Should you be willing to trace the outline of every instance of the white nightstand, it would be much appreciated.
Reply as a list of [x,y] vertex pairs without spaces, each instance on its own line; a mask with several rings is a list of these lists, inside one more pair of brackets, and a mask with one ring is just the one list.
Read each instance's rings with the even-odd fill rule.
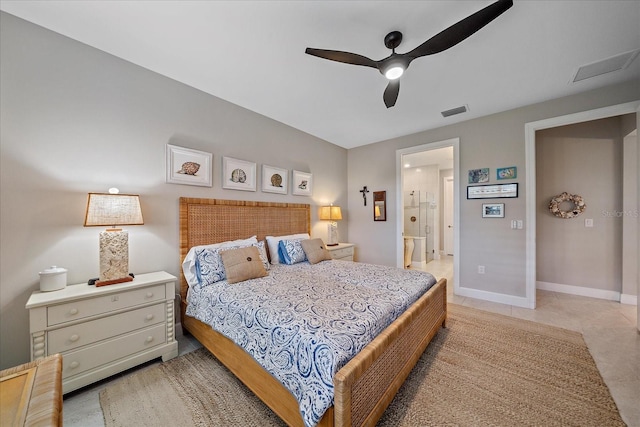
[[350,261],[354,261],[354,253],[355,245],[351,243],[339,243],[335,246],[326,246],[326,248],[330,253],[333,259],[339,260]]
[[147,361],[160,357],[165,361],[178,355],[178,343],[175,338],[174,302],[176,277],[164,272],[137,275],[133,281],[120,284],[97,287],[84,284],[71,285],[59,291],[33,293],[26,304],[30,316],[31,360],[39,359],[60,352],[63,357],[62,385],[64,394]]

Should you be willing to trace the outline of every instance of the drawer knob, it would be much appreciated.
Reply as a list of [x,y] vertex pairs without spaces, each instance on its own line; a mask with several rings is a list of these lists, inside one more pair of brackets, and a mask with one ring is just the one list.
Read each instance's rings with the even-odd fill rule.
[[79,337],[77,334],[73,334],[69,339],[71,342],[75,342],[78,341]]
[[74,369],[78,367],[79,366],[79,362],[75,361],[74,361],[69,364],[69,368]]
[[146,316],[146,320],[152,320],[154,317],[154,315],[152,314],[147,314]]
[[151,343],[153,340],[154,339],[153,336],[148,336],[145,341],[147,343]]
[[151,298],[155,295],[151,292],[147,292],[146,295],[147,298]]
[[78,314],[78,309],[76,308],[72,308],[69,312],[70,315],[74,315]]

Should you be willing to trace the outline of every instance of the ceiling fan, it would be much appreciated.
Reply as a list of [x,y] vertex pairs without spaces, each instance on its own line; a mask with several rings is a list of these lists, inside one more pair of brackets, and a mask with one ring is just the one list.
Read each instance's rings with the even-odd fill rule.
[[499,0],[494,3],[469,16],[444,30],[409,52],[401,54],[396,53],[395,49],[399,46],[402,40],[402,33],[398,31],[391,32],[385,36],[384,41],[386,47],[392,50],[391,55],[381,60],[376,61],[361,55],[342,51],[306,48],[305,53],[322,58],[344,63],[369,67],[378,69],[389,81],[383,96],[384,102],[387,108],[394,107],[399,93],[399,79],[414,59],[424,56],[435,54],[450,48],[461,42],[482,28],[503,13],[513,5],[513,0]]

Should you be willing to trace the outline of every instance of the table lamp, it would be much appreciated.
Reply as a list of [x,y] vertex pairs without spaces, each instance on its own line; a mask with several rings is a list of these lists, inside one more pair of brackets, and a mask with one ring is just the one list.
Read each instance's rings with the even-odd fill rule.
[[320,214],[320,220],[329,220],[328,229],[328,235],[329,241],[326,246],[338,246],[338,238],[337,225],[336,221],[342,219],[341,210],[339,206],[332,206],[325,206],[321,207]]
[[89,193],[85,218],[84,226],[111,226],[100,233],[99,240],[100,262],[100,276],[95,286],[101,286],[125,282],[134,280],[129,274],[128,255],[128,232],[115,226],[134,225],[140,225],[144,224],[138,195],[120,194],[117,189],[113,188],[107,193]]

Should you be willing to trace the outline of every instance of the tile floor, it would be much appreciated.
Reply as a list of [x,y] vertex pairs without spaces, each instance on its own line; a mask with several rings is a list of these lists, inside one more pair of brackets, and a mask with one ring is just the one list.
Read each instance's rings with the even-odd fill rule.
[[[538,291],[537,309],[532,310],[453,295],[453,286],[449,286],[448,293],[449,302],[560,327],[577,331],[583,334],[586,343],[620,411],[622,417],[629,427],[640,427],[640,336],[636,328],[636,307],[609,301],[545,291]],[[64,426],[69,427],[103,427],[104,423],[98,396],[100,391],[110,382],[136,371],[139,367],[68,394],[64,398]],[[443,259],[430,262],[426,268],[438,278],[446,277],[449,283],[453,283],[453,264],[450,256]],[[201,345],[190,336],[180,336],[179,341],[179,351],[181,355],[194,350]],[[142,366],[161,362],[153,361]]]

